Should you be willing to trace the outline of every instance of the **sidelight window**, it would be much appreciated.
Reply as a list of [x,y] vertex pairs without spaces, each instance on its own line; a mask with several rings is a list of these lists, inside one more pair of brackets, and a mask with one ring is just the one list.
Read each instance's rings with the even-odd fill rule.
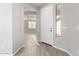
[[56,34],[57,36],[61,36],[61,18],[60,20],[61,12],[61,4],[57,4],[56,7]]

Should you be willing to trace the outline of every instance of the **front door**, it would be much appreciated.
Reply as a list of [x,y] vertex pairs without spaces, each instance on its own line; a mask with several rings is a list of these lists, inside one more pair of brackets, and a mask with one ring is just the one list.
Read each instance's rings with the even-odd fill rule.
[[54,27],[54,23],[55,11],[55,7],[54,9],[55,5],[53,4],[49,4],[45,6],[40,10],[41,20],[41,41],[48,44],[53,45],[54,40],[53,39]]

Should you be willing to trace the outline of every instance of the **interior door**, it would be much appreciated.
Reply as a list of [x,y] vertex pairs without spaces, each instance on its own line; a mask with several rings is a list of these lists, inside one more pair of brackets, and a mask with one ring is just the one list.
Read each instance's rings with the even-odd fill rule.
[[54,9],[55,5],[53,4],[49,4],[45,6],[41,9],[40,13],[41,17],[41,41],[48,44],[53,45],[53,36],[54,30],[53,32],[54,28],[54,24],[53,20],[54,22],[55,10],[54,11],[55,7]]

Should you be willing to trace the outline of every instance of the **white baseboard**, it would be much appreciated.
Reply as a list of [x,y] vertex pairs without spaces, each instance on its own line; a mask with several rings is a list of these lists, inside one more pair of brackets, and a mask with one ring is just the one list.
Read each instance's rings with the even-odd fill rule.
[[19,47],[13,54],[14,57],[16,53],[19,52],[20,49],[26,46],[23,45]]

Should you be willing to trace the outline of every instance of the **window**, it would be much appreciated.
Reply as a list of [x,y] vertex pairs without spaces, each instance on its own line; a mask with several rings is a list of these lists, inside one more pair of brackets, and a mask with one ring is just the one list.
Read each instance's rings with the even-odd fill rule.
[[57,36],[61,36],[61,20],[60,20],[58,21],[57,22]]
[[31,29],[35,29],[36,27],[36,22],[32,21],[29,21],[28,24],[28,28]]
[[61,21],[60,17],[61,13],[61,4],[57,4],[56,9],[56,30],[57,28],[56,33],[57,36],[61,36]]

